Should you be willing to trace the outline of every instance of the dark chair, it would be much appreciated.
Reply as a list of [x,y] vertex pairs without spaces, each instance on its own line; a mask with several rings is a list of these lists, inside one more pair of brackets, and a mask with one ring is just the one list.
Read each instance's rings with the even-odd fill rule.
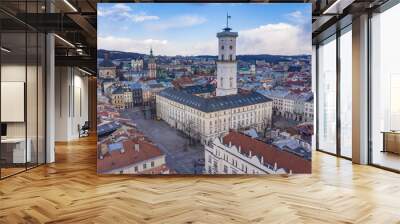
[[90,126],[89,121],[85,121],[84,125],[81,128],[79,124],[78,126],[79,132],[79,138],[84,137],[90,136],[89,135]]

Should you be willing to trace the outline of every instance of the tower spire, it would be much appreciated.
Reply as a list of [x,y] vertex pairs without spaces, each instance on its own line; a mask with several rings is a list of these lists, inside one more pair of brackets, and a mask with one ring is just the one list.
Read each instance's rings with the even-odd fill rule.
[[227,13],[226,18],[226,28],[223,30],[228,31],[232,30],[231,29],[229,26],[229,19],[231,19],[231,15],[230,17],[229,13]]
[[153,56],[153,52],[152,45],[150,51],[150,56]]

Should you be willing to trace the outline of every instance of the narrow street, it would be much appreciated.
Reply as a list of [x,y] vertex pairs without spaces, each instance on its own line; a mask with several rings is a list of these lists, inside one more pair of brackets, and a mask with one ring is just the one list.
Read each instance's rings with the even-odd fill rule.
[[[166,154],[166,161],[168,166],[179,174],[192,174],[196,172],[194,167],[195,161],[202,160],[204,161],[204,147],[200,144],[193,146],[188,146],[188,139],[183,136],[176,130],[168,126],[164,121],[160,121],[149,119],[145,119],[142,111],[137,108],[133,108],[126,111],[121,114],[122,117],[130,119],[136,124],[137,129],[145,135]],[[196,173],[202,172],[203,167],[197,166]]]

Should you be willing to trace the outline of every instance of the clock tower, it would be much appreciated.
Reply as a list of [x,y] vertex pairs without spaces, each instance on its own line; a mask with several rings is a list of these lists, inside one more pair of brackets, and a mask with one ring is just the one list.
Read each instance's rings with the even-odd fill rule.
[[229,26],[228,21],[231,17],[227,14],[227,19],[226,28],[224,28],[222,32],[217,33],[218,43],[218,48],[217,73],[217,84],[216,95],[221,96],[237,94],[237,73],[236,50],[236,39],[238,36],[238,32],[232,32]]

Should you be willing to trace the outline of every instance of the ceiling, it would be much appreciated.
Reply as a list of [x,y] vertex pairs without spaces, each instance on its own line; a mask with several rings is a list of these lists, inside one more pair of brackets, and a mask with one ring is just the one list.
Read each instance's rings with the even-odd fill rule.
[[313,44],[316,44],[330,36],[336,32],[336,31],[341,29],[352,23],[353,16],[356,17],[363,13],[367,13],[373,11],[390,0],[318,0],[313,2],[313,19],[312,28]]
[[[0,5],[0,19],[3,38],[8,38],[2,42],[7,41],[7,47],[14,50],[8,56],[11,58],[18,58],[18,55],[27,55],[24,51],[25,43],[25,31],[30,32],[36,33],[51,32],[56,34],[55,41],[56,67],[58,65],[78,66],[94,74],[96,73],[96,58],[97,40],[96,36],[97,22],[97,13],[96,8],[97,0],[20,0],[1,0]],[[35,49],[34,46],[28,44],[28,56],[31,49]]]
[[[11,36],[18,36],[18,32],[25,31],[53,32],[58,35],[55,42],[56,46],[56,65],[71,65],[81,67],[95,74],[97,57],[97,37],[96,33],[97,27],[97,3],[118,2],[133,2],[131,1],[101,0],[0,0],[0,16],[1,28],[4,33],[15,33],[13,34],[7,34],[5,38],[16,39],[15,45],[23,44],[18,42],[20,38]],[[280,0],[250,0],[250,2],[270,2],[312,3],[312,30],[313,42],[316,43],[336,30],[337,24],[346,25],[346,21],[351,22],[351,17],[356,16],[361,12],[375,8],[388,0],[288,0],[284,1]],[[156,0],[156,2],[169,2],[165,0]],[[177,0],[175,1],[190,2],[187,0]],[[239,2],[249,2],[244,0]]]

